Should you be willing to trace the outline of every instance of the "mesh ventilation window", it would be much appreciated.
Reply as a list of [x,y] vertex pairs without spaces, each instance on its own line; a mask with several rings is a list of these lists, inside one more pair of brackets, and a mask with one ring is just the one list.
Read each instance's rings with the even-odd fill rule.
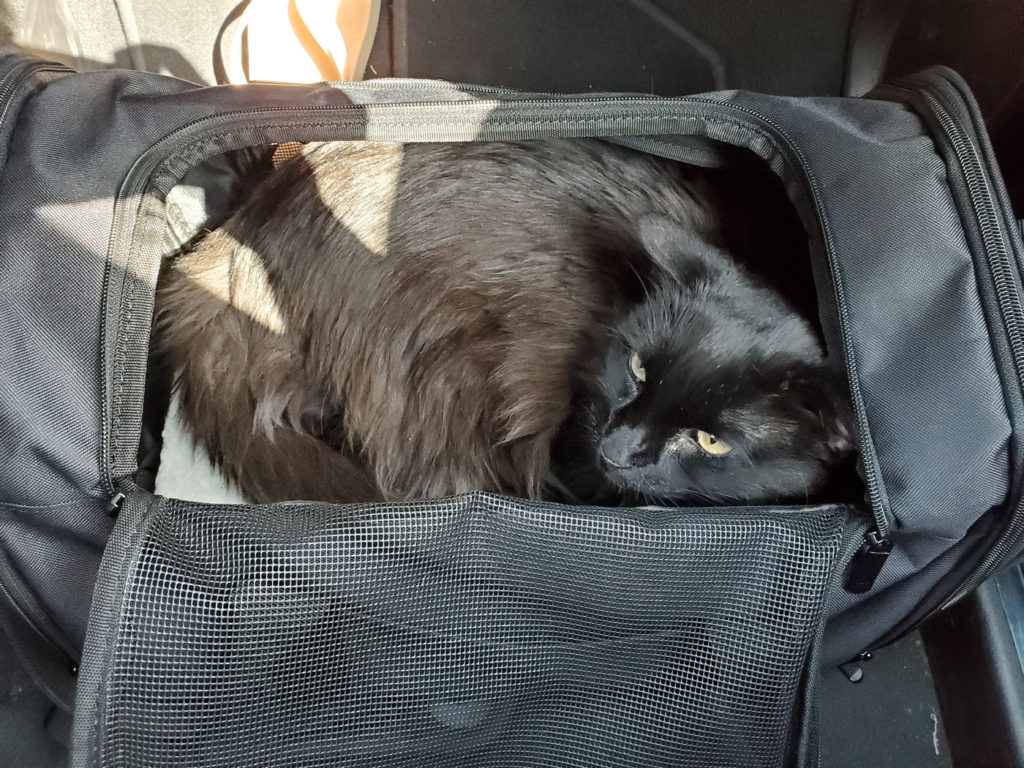
[[143,520],[123,591],[113,633],[95,737],[102,766],[494,766],[773,766],[785,761],[798,723],[806,668],[821,616],[826,588],[843,539],[843,513],[837,508],[769,512],[570,509],[474,494],[440,502],[343,508],[314,504],[222,508],[163,501]]

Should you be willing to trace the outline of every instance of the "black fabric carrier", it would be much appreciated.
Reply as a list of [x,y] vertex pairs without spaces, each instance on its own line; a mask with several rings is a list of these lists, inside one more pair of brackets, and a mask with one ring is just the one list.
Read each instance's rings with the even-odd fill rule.
[[[45,689],[74,715],[72,761],[74,766],[540,766],[742,766],[816,763],[814,688],[817,669],[897,638],[1020,553],[1024,534],[1021,504],[1022,370],[1021,245],[975,104],[957,75],[942,69],[881,87],[864,99],[782,98],[734,91],[676,99],[623,95],[530,95],[432,82],[380,81],[348,85],[203,88],[171,78],[132,72],[77,73],[13,51],[0,60],[0,346],[0,620]],[[432,502],[341,507],[297,502],[266,507],[216,507],[154,497],[135,484],[155,280],[168,246],[165,198],[191,168],[224,151],[285,141],[360,139],[416,142],[530,139],[548,137],[601,137],[678,159],[712,163],[715,146],[735,145],[757,153],[780,176],[808,231],[829,353],[850,379],[867,494],[863,506],[667,510],[572,508],[477,494]]]

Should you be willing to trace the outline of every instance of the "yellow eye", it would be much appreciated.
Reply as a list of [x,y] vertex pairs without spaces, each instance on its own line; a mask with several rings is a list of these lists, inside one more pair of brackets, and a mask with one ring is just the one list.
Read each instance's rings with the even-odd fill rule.
[[635,352],[631,352],[629,359],[629,367],[632,374],[635,379],[640,382],[645,382],[646,378],[646,372],[638,354]]
[[728,454],[732,451],[732,447],[727,443],[711,434],[702,430],[697,430],[697,442],[701,449],[706,453],[713,456],[723,456]]

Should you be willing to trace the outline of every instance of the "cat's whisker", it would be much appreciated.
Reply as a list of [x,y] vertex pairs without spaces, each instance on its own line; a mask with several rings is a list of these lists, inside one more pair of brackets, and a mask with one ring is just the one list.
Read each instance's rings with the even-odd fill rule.
[[627,265],[636,277],[644,293],[646,301],[650,301],[651,297],[646,282],[642,278],[632,263],[627,261]]

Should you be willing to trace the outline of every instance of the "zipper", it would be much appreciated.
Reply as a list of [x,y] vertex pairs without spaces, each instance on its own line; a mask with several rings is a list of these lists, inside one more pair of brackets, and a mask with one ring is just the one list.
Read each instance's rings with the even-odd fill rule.
[[[985,221],[981,228],[997,298],[1003,317],[1014,369],[1024,398],[1024,308],[1018,286],[1014,278],[1014,266],[999,224],[999,215],[993,203],[993,197],[989,192],[978,150],[971,140],[963,143],[968,149],[971,163],[967,186],[973,190],[972,177],[984,186],[985,194],[971,194],[975,202],[981,195],[983,206],[982,211]],[[949,600],[956,601],[977,587],[1010,553],[1024,536],[1024,497],[1021,493],[1021,467],[1017,466],[1013,483],[1017,488],[1018,497],[1010,512],[1010,517],[995,541],[988,549],[981,562],[954,592]],[[940,101],[926,92],[925,97],[936,107]],[[953,125],[952,118],[944,110],[943,115]],[[979,211],[977,203],[974,210]]]
[[[30,596],[16,596],[10,585],[18,582],[13,568],[4,554],[0,552],[0,598],[15,611],[20,618],[37,636],[54,650],[72,660],[76,658],[71,644],[57,639],[63,635],[50,621],[46,613],[36,606]],[[61,64],[31,57],[22,59],[14,63],[0,79],[0,127],[4,124],[16,96],[24,83],[39,72],[72,72],[73,70]]]
[[74,71],[64,65],[34,58],[18,60],[0,79],[0,127],[4,124],[11,106],[22,85],[32,76],[41,72],[70,73]]
[[109,516],[115,518],[119,516],[123,503],[127,498],[125,493],[118,491],[113,494],[107,501],[105,508]]
[[[488,96],[506,97],[513,103],[537,102],[536,96],[549,96],[553,99],[583,103],[610,99],[640,101],[696,101],[700,99],[686,96],[678,97],[668,97],[651,94],[642,94],[600,91],[569,96],[563,93],[527,92],[505,87],[453,82],[435,79],[410,77],[408,78],[387,78],[356,81],[326,81],[320,84],[347,92],[398,91],[419,88],[429,90],[441,94],[477,94]],[[460,101],[444,103],[463,103]],[[373,106],[384,106],[382,103]]]
[[[32,57],[16,62],[0,80],[0,126],[3,125],[18,89],[33,75],[42,72],[77,74],[76,70],[63,64]],[[100,485],[110,496],[106,509],[111,516],[116,516],[124,496],[117,493],[117,483],[111,478],[108,461],[101,461],[101,480]],[[102,312],[106,312],[110,280],[110,268],[109,261],[104,273],[102,285]],[[110,436],[109,432],[108,419],[104,418],[101,427],[101,456],[107,456]],[[105,375],[100,382],[102,403],[107,404],[109,395]],[[116,499],[118,495],[122,498]]]
[[878,530],[870,530],[865,535],[863,542],[852,558],[844,575],[844,585],[846,590],[855,594],[860,594],[870,591],[892,551],[894,542],[891,537],[883,537]]
[[[946,95],[925,87],[918,91],[941,124],[964,173],[973,208],[979,223],[979,229],[1005,330],[1013,366],[1024,398],[1024,307],[1016,280],[1014,264],[1000,225],[1000,215],[993,201],[994,196],[988,182],[981,153],[972,136],[961,128],[945,104]],[[1021,468],[1015,470],[1014,483],[1018,488],[1018,499],[1011,509],[1010,518],[977,566],[952,593],[947,603],[954,602],[978,586],[1024,537],[1024,498],[1020,494]]]
[[35,59],[21,61],[14,65],[0,80],[0,102],[3,106],[0,112],[0,124],[2,124],[7,115],[13,97],[20,85],[32,75],[41,71],[64,72],[74,72],[69,68],[58,63]]
[[[891,537],[895,524],[881,480],[877,457],[872,443],[864,400],[857,384],[859,380],[845,290],[836,259],[834,234],[822,213],[819,186],[804,155],[782,127],[752,109],[707,98],[684,97],[670,100],[654,96],[625,96],[611,94],[541,100],[527,98],[501,102],[486,100],[460,102],[432,101],[372,105],[379,112],[446,107],[491,106],[525,110],[543,107],[565,120],[568,106],[621,107],[617,111],[589,116],[595,121],[621,116],[621,110],[658,106],[662,110],[651,118],[705,118],[718,116],[733,124],[737,122],[769,138],[773,146],[801,175],[815,212],[830,273],[838,316],[843,358],[850,385],[850,395],[860,441],[861,458],[868,502],[874,521],[848,572],[848,583],[869,590],[893,547]],[[140,156],[126,177],[115,198],[110,253],[128,253],[132,242],[134,214],[127,201],[142,196],[156,168],[178,147],[215,134],[222,136],[234,129],[259,125],[252,120],[262,115],[297,121],[308,118],[312,111],[337,116],[323,124],[340,127],[346,123],[359,127],[365,126],[365,106],[310,105],[302,107],[281,106],[236,110],[200,118],[173,131]],[[107,412],[102,431],[105,457],[116,461],[118,447],[111,448],[110,427],[118,418],[109,392],[103,392]],[[112,497],[117,491],[110,460],[102,462],[104,485]],[[507,94],[502,88],[459,88],[485,94]],[[117,329],[118,337],[128,331],[120,314]],[[517,121],[527,125],[536,118],[525,114]],[[413,85],[417,80],[388,86],[394,89]],[[109,293],[110,268],[105,277],[105,298]],[[459,120],[448,115],[447,124],[457,126]],[[113,363],[116,368],[124,364],[115,354]],[[503,116],[510,123],[517,120],[513,114]],[[631,115],[639,122],[645,115]],[[369,82],[360,88],[370,89]]]
[[[986,173],[984,156],[972,131],[964,128],[960,121],[973,122],[973,117],[953,114],[965,98],[955,84],[944,78],[957,95],[952,98],[933,83],[919,82],[915,88],[894,84],[887,84],[876,89],[879,94],[896,91],[910,98],[911,103],[922,100],[940,128],[962,171],[971,206],[978,224],[978,232],[992,284],[992,288],[1004,330],[1012,364],[1024,401],[1024,306],[1017,283],[1013,254],[1008,249],[1008,240],[1004,237],[994,193]],[[1013,473],[1011,492],[1018,497],[1009,503],[1009,519],[989,545],[982,548],[985,553],[977,563],[949,589],[937,588],[937,596],[918,606],[907,618],[876,641],[871,647],[878,648],[894,642],[977,587],[1012,551],[1024,537],[1024,495],[1021,490],[1024,471],[1018,464]]]
[[514,99],[517,95],[522,96],[523,92],[504,87],[473,84],[452,83],[447,81],[412,77],[414,78],[388,78],[350,82],[346,81],[326,81],[321,84],[346,91],[356,91],[371,92],[379,90],[409,90],[418,88],[426,89],[440,93],[471,93],[485,95],[506,96]]
[[[20,88],[32,75],[42,72],[73,74],[77,71],[62,64],[32,57],[21,60],[13,65],[0,79],[0,126],[3,125],[15,96]],[[117,492],[117,484],[111,476],[108,462],[101,459],[101,487],[113,499]],[[101,456],[108,456],[110,433],[108,419],[104,418],[100,429]],[[102,312],[106,312],[110,280],[110,264],[108,259],[102,282]],[[102,403],[107,404],[109,396],[105,375],[100,382]],[[108,504],[108,512],[114,517],[120,503],[112,506]]]

